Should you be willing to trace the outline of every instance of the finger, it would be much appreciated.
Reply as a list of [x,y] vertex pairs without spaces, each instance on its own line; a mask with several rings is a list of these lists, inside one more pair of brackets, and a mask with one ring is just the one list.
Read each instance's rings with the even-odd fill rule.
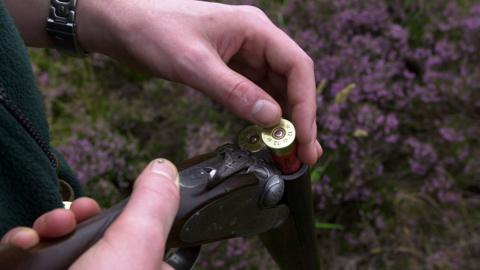
[[[311,133],[312,138],[311,139],[307,141],[303,141],[303,143],[297,136],[298,148],[298,156],[302,162],[303,162],[310,165],[314,165],[317,161],[319,157],[318,152],[317,142],[316,138],[317,134],[316,121],[314,121],[311,128],[309,129]],[[292,118],[292,120],[294,119],[296,118]]]
[[71,232],[75,229],[76,225],[76,221],[74,213],[71,211],[63,209],[55,209],[41,216],[35,221],[33,225],[33,229],[38,232],[39,236],[42,238],[53,238],[63,236]]
[[297,138],[299,145],[299,155],[302,161],[308,164],[312,164],[316,162],[318,155],[316,144],[316,101],[314,71],[313,62],[303,50],[284,33],[280,29],[265,29],[260,31],[266,31],[263,36],[267,37],[265,54],[269,65],[275,72],[284,76],[287,78],[287,93],[289,106],[291,113],[291,118],[297,130]]
[[184,65],[183,81],[187,84],[203,92],[227,108],[235,114],[240,117],[264,127],[269,127],[273,126],[279,122],[281,118],[281,109],[277,102],[262,89],[257,85],[246,77],[236,72],[227,66],[215,51],[205,48],[206,52],[194,52],[194,54],[200,54],[204,56],[195,56],[190,58],[202,60],[195,61],[195,69],[191,68],[192,64],[186,64],[194,61],[193,60],[187,61]]
[[160,268],[162,270],[175,270],[172,266],[165,262],[163,262]]
[[108,257],[114,255],[116,262],[124,269],[129,269],[130,266],[134,267],[138,267],[137,262],[142,262],[142,269],[158,269],[162,264],[162,256],[168,235],[178,209],[179,201],[178,173],[174,165],[169,161],[162,159],[157,159],[150,163],[137,179],[135,183],[133,192],[123,212],[105,233],[103,238],[98,242],[91,254],[98,257],[104,255]]
[[97,202],[90,198],[84,197],[75,200],[70,207],[70,211],[72,211],[73,212],[77,223],[81,223],[81,222],[94,216],[100,213],[101,209]]
[[237,60],[228,62],[228,66],[240,74],[246,77],[257,85],[266,92],[279,104],[285,118],[289,113],[289,108],[287,107],[286,96],[286,81],[284,77],[277,74],[269,70],[264,67],[255,68],[244,62],[239,60]]
[[137,179],[134,185],[134,190],[124,211],[119,219],[119,223],[126,221],[138,219],[143,220],[146,226],[151,226],[152,232],[160,232],[163,238],[166,239],[178,209],[179,199],[179,186],[178,172],[174,164],[165,159],[156,159],[150,163]]
[[283,113],[283,117],[286,118],[291,119],[290,114],[291,116],[291,112],[289,106],[288,108],[287,86],[286,88],[287,82],[287,81],[285,77],[280,75],[275,72],[271,70],[269,70],[267,76],[269,85],[270,93],[281,106]]
[[317,140],[316,142],[316,146],[318,157],[321,157],[323,154],[323,149],[319,142]]
[[5,234],[0,243],[11,245],[25,249],[31,248],[39,243],[40,238],[36,231],[31,228],[27,227],[18,227],[11,230]]
[[[244,53],[239,53],[233,57],[227,64],[233,70],[244,76],[259,86],[262,86],[258,83],[266,79],[268,70],[266,66],[254,66],[248,63],[247,59],[250,59],[250,57],[245,57]],[[265,91],[267,89],[261,88]]]
[[[311,104],[301,104],[296,106],[292,106],[292,98],[288,97],[288,93],[286,86],[288,83],[284,76],[281,76],[276,72],[270,69],[267,73],[262,70],[257,70],[249,65],[249,63],[242,62],[240,56],[246,59],[250,59],[252,55],[245,55],[246,51],[253,53],[251,49],[242,51],[242,53],[234,57],[229,64],[232,68],[239,71],[250,79],[263,87],[263,89],[267,90],[270,94],[281,106],[285,117],[291,117],[297,129],[299,146],[298,153],[302,161],[311,165],[315,163],[318,158],[321,154],[316,137],[316,123],[313,119],[311,123],[314,126],[307,128],[301,126],[310,121],[305,121],[305,115],[311,115],[313,111],[316,111],[316,107],[315,103]],[[303,99],[309,99],[308,95],[300,97]],[[264,80],[266,76],[269,80]],[[251,45],[244,45],[247,47]]]

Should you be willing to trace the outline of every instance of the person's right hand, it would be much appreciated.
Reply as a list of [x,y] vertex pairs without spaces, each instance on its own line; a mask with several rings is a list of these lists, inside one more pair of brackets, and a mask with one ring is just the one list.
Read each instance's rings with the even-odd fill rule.
[[158,159],[151,162],[138,177],[135,183],[133,192],[126,207],[117,219],[108,229],[100,240],[80,257],[71,267],[71,269],[173,269],[163,261],[163,255],[165,251],[165,245],[179,205],[179,177],[175,166],[170,162],[164,159]]
[[177,0],[141,0],[133,1],[125,0],[109,1],[83,0],[78,3],[77,14],[78,40],[87,51],[103,53],[150,71],[159,77],[183,83],[203,92],[240,117],[263,127],[271,127],[279,123],[282,113],[291,119],[297,130],[298,154],[301,161],[312,166],[322,154],[322,148],[317,140],[315,82],[313,61],[299,46],[280,29],[274,25],[260,9],[250,6],[227,5],[203,1]]
[[[229,5],[204,1],[178,0],[118,0],[112,1],[80,0],[76,10],[76,28],[80,45],[89,52],[99,52],[148,70],[158,77],[183,83],[203,92],[240,117],[264,127],[271,127],[279,123],[282,114],[292,120],[297,132],[298,154],[301,161],[312,166],[322,154],[322,148],[317,140],[315,82],[313,60],[290,38],[280,29],[274,25],[260,9],[251,6]],[[29,1],[4,0],[27,44],[35,46],[52,46],[52,39],[47,35],[45,18],[50,10],[47,0]]]

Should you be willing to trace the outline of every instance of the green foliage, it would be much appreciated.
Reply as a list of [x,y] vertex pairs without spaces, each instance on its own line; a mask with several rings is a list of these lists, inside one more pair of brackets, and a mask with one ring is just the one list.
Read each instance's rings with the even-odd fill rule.
[[340,224],[330,223],[318,222],[318,220],[315,224],[315,228],[318,229],[336,230],[344,230],[345,228],[346,227]]

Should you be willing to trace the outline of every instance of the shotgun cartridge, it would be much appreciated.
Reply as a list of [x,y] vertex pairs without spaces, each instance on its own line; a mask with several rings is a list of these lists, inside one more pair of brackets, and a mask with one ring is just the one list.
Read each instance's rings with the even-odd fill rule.
[[238,136],[237,141],[238,146],[242,149],[254,153],[258,152],[262,150],[266,147],[264,143],[261,138],[261,136],[262,128],[258,126],[254,125],[252,125],[241,130]]
[[263,129],[261,135],[262,140],[266,146],[271,151],[273,160],[280,171],[284,174],[292,174],[298,171],[301,167],[301,163],[297,156],[297,148],[295,140],[296,133],[293,124],[289,121],[285,119],[282,119],[279,124],[271,128]]

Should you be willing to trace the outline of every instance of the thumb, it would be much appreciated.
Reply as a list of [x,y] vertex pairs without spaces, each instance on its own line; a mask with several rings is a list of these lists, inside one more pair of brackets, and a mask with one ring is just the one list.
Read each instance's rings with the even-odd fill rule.
[[[179,178],[177,170],[171,162],[165,159],[156,159],[150,163],[138,177],[135,183],[133,191],[128,203],[116,222],[112,226],[115,233],[117,225],[123,233],[124,229],[123,226],[136,232],[135,238],[137,242],[140,232],[142,234],[151,232],[157,241],[163,239],[165,242],[177,212],[179,203]],[[153,238],[146,238],[145,244]],[[148,247],[151,248],[151,243],[148,243]]]
[[190,69],[184,79],[187,84],[203,92],[238,116],[263,127],[270,127],[275,125],[281,120],[281,109],[278,103],[266,92],[252,81],[228,67],[220,58],[210,55],[208,61],[197,61],[195,70]]
[[156,159],[149,164],[139,176],[135,183],[133,192],[125,208],[115,222],[111,225],[102,238],[75,263],[75,269],[86,269],[93,263],[100,269],[137,269],[141,261],[142,269],[159,269],[163,265],[162,261],[167,238],[177,212],[179,204],[179,178],[177,170],[172,163],[164,159]]

